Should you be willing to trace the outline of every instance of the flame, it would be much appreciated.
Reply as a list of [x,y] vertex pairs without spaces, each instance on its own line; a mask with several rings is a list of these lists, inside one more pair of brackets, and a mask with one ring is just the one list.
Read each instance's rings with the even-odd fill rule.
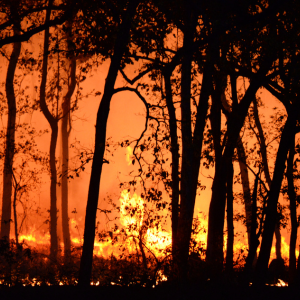
[[[133,227],[137,229],[138,227],[142,226],[144,215],[144,203],[143,199],[136,194],[134,194],[131,198],[130,195],[130,191],[129,193],[126,189],[121,192],[120,203],[121,224],[126,227],[127,233],[128,231],[128,227],[133,228]],[[133,234],[138,234],[135,229]]]
[[[141,197],[136,194],[131,195],[126,189],[121,192],[120,203],[120,222],[124,227],[127,235],[133,238],[138,239],[142,239],[144,246],[157,256],[163,255],[161,254],[167,247],[171,245],[171,234],[168,232],[163,230],[160,223],[152,222],[153,227],[147,228],[144,223],[145,219],[145,205],[144,201]],[[133,245],[129,249],[133,251],[134,247]]]
[[270,284],[265,284],[268,286],[272,286],[283,287],[287,287],[288,285],[288,283],[283,281],[282,279],[278,279],[277,282],[278,283]]
[[26,242],[26,243],[28,246],[41,249],[42,248],[48,247],[48,246],[50,243],[50,236],[49,232],[44,233],[42,234],[33,226],[29,231],[28,233],[19,235],[19,241],[22,242]]
[[[120,222],[128,236],[132,238],[138,239],[142,238],[144,246],[157,256],[161,256],[166,249],[171,246],[172,238],[171,231],[163,230],[159,222],[148,228],[144,225],[146,205],[143,199],[135,193],[132,195],[126,189],[121,192],[120,199]],[[19,238],[20,242],[25,241],[28,246],[41,249],[49,247],[50,243],[50,236],[49,232],[42,233],[34,226],[25,234],[20,234]],[[207,246],[207,236],[208,222],[206,216],[202,213],[198,213],[196,220],[197,226],[202,229],[192,233],[192,238],[204,251]],[[121,252],[117,249],[121,244],[112,245],[112,241],[94,241],[94,255],[108,257],[112,254]],[[83,246],[83,239],[76,230],[78,227],[78,221],[70,217],[71,241],[73,246],[78,247]],[[241,253],[247,253],[248,249],[247,240],[247,234],[243,239],[235,240],[234,247],[234,251],[235,259]],[[287,261],[289,257],[289,246],[284,237],[282,237],[281,246],[282,257]],[[133,240],[126,242],[129,251],[136,251],[136,246]],[[274,245],[271,249],[270,260],[276,259],[276,250]],[[224,234],[224,252],[226,251],[227,243],[227,234]],[[205,260],[205,251],[201,253],[201,258]],[[299,250],[296,249],[296,257],[299,257]],[[63,250],[63,244],[61,241],[60,246]],[[118,230],[116,234],[121,233]],[[258,246],[258,253],[260,249]]]
[[126,160],[128,163],[128,165],[131,165],[132,164],[132,160],[131,158],[133,154],[133,149],[129,146],[127,147],[126,148]]
[[[107,258],[114,254],[121,255],[125,250],[125,255],[139,251],[141,246],[138,241],[141,241],[144,248],[144,252],[149,256],[153,255],[157,258],[166,256],[172,242],[172,237],[171,232],[163,229],[160,221],[153,219],[149,226],[149,211],[147,207],[148,203],[136,193],[132,194],[126,189],[121,192],[119,200],[120,202],[120,225],[117,230],[113,231],[113,235],[123,235],[123,238],[113,243],[111,238],[104,241],[95,241],[94,246],[94,255]],[[208,221],[206,216],[201,212],[195,217],[192,239],[195,242],[196,248],[190,250],[198,252],[203,260],[205,259],[205,252],[207,245],[207,239]],[[50,233],[40,233],[38,229],[34,227],[26,234],[21,234],[19,237],[20,241],[26,241],[27,245],[36,248],[49,250],[50,240]],[[78,220],[71,217],[70,224],[72,245],[80,248],[83,244],[83,239],[79,232]],[[235,239],[234,248],[234,257],[237,261],[241,253],[247,254],[248,248],[247,239],[246,235],[239,240]],[[286,242],[284,237],[282,237],[281,244],[282,257],[287,261],[289,256],[289,246]],[[166,281],[167,277],[159,270],[157,280],[162,281]],[[276,258],[275,246],[272,246],[270,260]],[[287,286],[287,283],[279,279],[275,286]],[[41,284],[37,280],[33,279],[28,283],[34,286]],[[227,234],[224,234],[224,252],[226,251],[227,243]],[[91,285],[99,285],[100,281],[96,281]],[[299,256],[299,251],[296,249],[296,255]],[[63,248],[63,243],[60,243],[60,247]],[[117,283],[111,282],[112,285]]]

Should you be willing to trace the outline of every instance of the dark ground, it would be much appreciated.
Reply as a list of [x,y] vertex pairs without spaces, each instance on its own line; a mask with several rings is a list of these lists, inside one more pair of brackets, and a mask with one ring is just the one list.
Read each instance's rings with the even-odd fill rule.
[[42,300],[73,300],[98,299],[113,300],[117,299],[128,300],[133,300],[137,299],[146,300],[171,300],[215,299],[221,300],[226,299],[234,300],[239,299],[248,300],[252,299],[256,300],[295,299],[300,299],[300,289],[285,287],[265,287],[259,290],[252,287],[244,287],[212,286],[206,285],[204,286],[191,286],[183,288],[167,286],[168,287],[157,287],[153,289],[148,288],[122,287],[115,286],[107,287],[91,287],[86,289],[82,289],[78,287],[71,286],[33,287],[0,287],[0,300],[28,299],[33,300],[37,299]]

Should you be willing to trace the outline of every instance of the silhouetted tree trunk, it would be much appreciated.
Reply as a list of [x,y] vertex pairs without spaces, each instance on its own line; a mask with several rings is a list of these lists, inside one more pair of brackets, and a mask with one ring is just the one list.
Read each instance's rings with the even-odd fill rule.
[[[40,105],[42,112],[47,120],[50,126],[51,130],[51,135],[49,156],[50,172],[51,179],[50,186],[50,244],[50,256],[52,260],[56,260],[57,256],[58,248],[57,225],[57,197],[56,193],[57,183],[57,174],[55,158],[55,152],[57,143],[58,131],[57,119],[53,117],[48,108],[46,102],[46,92],[47,74],[48,58],[49,36],[49,28],[45,29],[44,44],[43,58],[42,69],[42,76],[40,90]],[[49,7],[46,13],[46,22],[48,22],[50,18],[52,1],[49,1]]]
[[192,135],[191,112],[191,85],[193,50],[193,44],[194,34],[196,27],[196,17],[193,11],[192,5],[186,5],[184,8],[184,15],[185,23],[183,29],[184,36],[183,43],[183,53],[181,75],[181,105],[182,159],[181,178],[180,205],[180,209],[178,225],[178,257],[179,277],[182,282],[187,280],[188,264],[189,248],[193,219],[195,200],[197,191],[203,138],[204,127],[205,128],[208,105],[208,98],[211,93],[212,81],[212,69],[211,62],[208,60],[205,65],[203,73],[203,78],[201,92],[197,109],[197,115],[194,133]]
[[192,185],[190,173],[193,162],[192,134],[191,123],[191,108],[190,104],[191,100],[191,78],[192,56],[193,54],[192,47],[194,32],[191,9],[189,5],[185,5],[183,13],[185,22],[184,28],[183,47],[185,49],[182,60],[181,79],[181,108],[182,153],[181,186],[180,217],[178,223],[178,238],[180,242],[178,244],[178,263],[180,280],[187,280],[188,264],[189,244],[191,232],[194,207],[194,202],[192,198]]
[[297,119],[296,114],[299,110],[299,105],[296,101],[290,108],[288,112],[288,117],[283,130],[277,154],[272,182],[268,197],[266,212],[266,216],[264,226],[264,230],[262,235],[262,239],[261,248],[257,262],[255,271],[255,275],[253,285],[263,285],[266,279],[267,270],[275,227],[277,219],[277,204],[284,172],[285,168],[285,164],[287,157],[288,152],[293,141],[295,135],[296,121]]
[[290,202],[291,229],[289,251],[289,286],[295,282],[296,274],[296,256],[295,249],[296,251],[297,231],[298,225],[297,221],[296,200],[296,196],[294,184],[294,178],[293,173],[294,165],[295,145],[295,141],[294,139],[290,148],[289,153],[287,164],[287,175],[286,173],[288,184],[288,194]]
[[258,237],[256,232],[257,228],[257,195],[259,176],[260,171],[256,176],[254,184],[254,187],[252,195],[252,201],[251,222],[251,229],[249,237],[250,237],[249,244],[249,250],[248,255],[246,259],[246,263],[244,271],[245,282],[244,282],[248,287],[253,271],[253,266],[255,258],[257,254],[257,248],[259,244],[259,242]]
[[93,257],[93,253],[95,234],[95,226],[101,176],[104,159],[104,155],[106,138],[106,130],[111,100],[114,93],[114,87],[120,65],[130,34],[130,30],[131,22],[139,2],[138,0],[130,1],[126,10],[123,15],[122,22],[119,26],[118,34],[115,43],[113,54],[106,81],[103,94],[97,115],[95,138],[95,147],[92,166],[86,211],[84,235],[84,241],[79,274],[79,285],[84,286],[89,286],[91,277]]
[[19,245],[18,232],[18,228],[17,211],[16,207],[17,199],[17,194],[19,186],[19,184],[18,184],[14,174],[12,174],[14,179],[15,184],[14,189],[13,201],[13,205],[14,223],[14,227],[16,243],[17,247]]
[[[185,154],[185,169],[181,176],[181,178],[187,175],[190,180],[186,185],[190,184],[190,195],[185,194],[185,198],[182,193],[182,184],[181,187],[181,194],[180,208],[178,214],[177,244],[175,249],[176,253],[174,258],[178,267],[180,279],[182,281],[186,280],[188,265],[189,246],[191,234],[193,217],[193,213],[196,197],[198,185],[198,179],[200,167],[203,139],[203,134],[205,127],[208,108],[208,102],[212,89],[212,65],[211,61],[207,61],[204,67],[202,85],[197,110],[197,114],[194,132],[192,142],[192,152],[193,158],[189,157],[189,162],[187,159],[188,154]],[[182,151],[189,151],[191,150],[188,143]],[[188,101],[187,95],[182,101]],[[186,112],[192,113],[191,112],[188,107]],[[189,128],[185,131],[189,132]],[[190,142],[189,138],[186,142]],[[190,162],[192,158],[193,163]],[[182,166],[182,172],[183,172],[183,164]],[[182,130],[182,135],[184,134]]]
[[[76,57],[66,57],[69,63],[68,78],[68,90],[63,99],[62,108],[63,113],[61,129],[62,147],[62,177],[61,188],[62,222],[62,227],[64,247],[64,253],[65,259],[67,262],[71,253],[71,242],[69,225],[68,206],[68,180],[69,158],[69,137],[71,129],[71,121],[70,117],[71,103],[71,98],[75,89],[76,83]],[[69,44],[68,42],[68,50],[71,51]],[[71,27],[68,21],[69,31]]]
[[[257,240],[256,233],[256,197],[258,181],[258,175],[256,179],[251,204],[251,196],[248,173],[245,150],[241,138],[239,138],[237,142],[237,149],[238,157],[241,173],[241,177],[244,196],[246,219],[246,223],[248,238],[248,246],[249,252],[245,269],[246,281],[248,282],[253,261],[256,255],[256,250],[254,251],[257,247],[256,243],[253,242]],[[229,216],[227,212],[227,220],[228,234],[227,245],[231,245],[227,248],[226,263],[226,271],[232,271],[233,249],[234,238],[233,225],[233,207],[231,204],[229,207]],[[232,95],[232,105],[230,106],[226,99],[224,91],[221,100],[227,120],[232,110],[237,108],[238,104],[236,84],[236,77],[232,75],[230,76]],[[233,175],[233,165],[228,166],[227,185],[227,210],[228,212],[228,202],[231,197],[233,201],[232,185]],[[251,234],[253,238],[251,240]]]
[[[267,153],[267,149],[266,145],[265,138],[261,124],[259,118],[257,104],[257,100],[253,101],[253,110],[255,122],[256,126],[258,130],[258,134],[260,147],[263,165],[263,168],[267,183],[270,190],[272,180],[270,175],[268,163]],[[276,256],[278,259],[281,258],[281,235],[279,226],[279,222],[277,222],[275,228],[275,234],[276,242],[275,246],[276,252]]]
[[[6,134],[5,153],[3,175],[3,186],[2,205],[1,228],[1,238],[5,238],[9,241],[10,235],[11,209],[12,203],[12,185],[13,167],[13,163],[15,147],[15,135],[16,113],[16,101],[14,89],[14,77],[16,68],[21,50],[21,42],[13,43],[13,49],[9,61],[6,78],[5,88],[7,100],[8,108],[7,130]],[[14,34],[18,34],[18,30],[16,29],[16,25],[14,25]]]
[[227,182],[226,192],[227,196],[227,231],[228,229],[226,256],[226,272],[231,273],[232,273],[233,269],[233,256],[234,234],[233,213],[233,199],[234,201],[233,192],[233,181],[234,171],[232,161],[231,163],[228,167]]
[[243,196],[245,208],[247,234],[248,246],[250,248],[251,223],[251,213],[252,209],[251,200],[251,194],[249,180],[248,170],[247,166],[245,150],[241,139],[239,139],[237,143],[237,149],[238,159],[240,170],[242,187],[243,191]]
[[[238,163],[239,161],[241,179],[243,191],[243,196],[245,208],[246,222],[247,235],[248,245],[250,248],[250,243],[251,221],[251,212],[252,208],[251,199],[251,192],[250,188],[248,171],[245,151],[241,137],[239,137],[236,148],[238,156]],[[230,74],[230,79],[232,95],[232,107],[227,103],[225,93],[223,94],[222,101],[223,108],[227,111],[226,118],[230,112],[238,106],[237,91],[236,82],[237,78],[234,74]]]
[[171,79],[172,71],[166,71],[164,75],[165,86],[166,102],[168,110],[169,118],[169,126],[171,141],[172,168],[171,174],[172,180],[172,250],[173,258],[176,258],[177,240],[178,220],[179,206],[178,208],[179,202],[179,181],[180,183],[179,176],[179,148],[177,132],[177,127],[175,107],[174,108],[172,93],[171,83]]
[[253,76],[250,85],[241,101],[239,103],[232,111],[228,118],[227,127],[227,139],[225,148],[223,151],[220,167],[215,169],[215,175],[212,187],[212,194],[209,211],[208,229],[207,248],[206,259],[211,269],[216,275],[222,273],[223,263],[223,241],[224,219],[226,199],[226,179],[227,167],[230,162],[239,137],[240,131],[242,127],[250,105],[259,87],[262,85],[266,72],[270,66],[271,62],[271,58],[268,58],[263,64],[257,74]]
[[[213,138],[213,144],[215,156],[215,174],[217,174],[221,167],[222,154],[221,137],[221,107],[222,103],[221,97],[223,97],[224,89],[221,79],[219,74],[214,74],[214,85],[216,86],[215,90],[212,94],[212,104],[211,109],[210,120]],[[224,202],[224,209],[220,208],[223,213],[222,217],[220,215],[217,217],[221,218],[218,222],[223,222],[222,228],[224,228],[225,215],[226,195],[226,183],[228,179],[224,173],[225,179],[223,188],[218,191],[221,194],[225,193],[223,198]],[[219,244],[222,248],[222,256],[218,258],[221,259],[223,264],[223,233],[221,234],[222,241],[219,241]],[[209,270],[212,272],[209,276],[214,276],[214,269],[212,268]],[[227,167],[231,166],[230,165],[230,161],[228,161]]]

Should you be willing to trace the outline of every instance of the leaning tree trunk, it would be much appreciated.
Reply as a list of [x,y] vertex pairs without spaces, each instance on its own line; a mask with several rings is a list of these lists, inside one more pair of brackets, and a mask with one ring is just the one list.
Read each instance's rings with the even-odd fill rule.
[[293,141],[295,135],[296,121],[297,119],[296,114],[299,110],[299,104],[292,104],[290,111],[288,113],[288,117],[283,130],[277,154],[272,182],[268,197],[266,212],[266,216],[264,225],[264,229],[262,237],[261,248],[258,259],[255,271],[255,275],[253,284],[257,286],[263,285],[265,283],[270,255],[275,227],[277,219],[277,204],[284,172],[285,168],[285,164],[287,157],[288,152]]
[[[267,150],[264,133],[261,125],[258,113],[257,102],[258,101],[254,101],[253,104],[253,108],[255,123],[258,130],[258,134],[261,153],[263,165],[264,174],[270,190],[272,180],[270,174],[269,170],[267,154]],[[275,232],[276,244],[275,243],[276,255],[277,259],[281,258],[281,236],[279,224],[279,220],[278,222],[277,220],[275,228]]]
[[296,251],[297,231],[298,225],[297,221],[296,200],[296,194],[295,190],[293,173],[293,169],[295,150],[295,139],[290,147],[289,154],[287,164],[287,175],[286,173],[288,184],[288,194],[290,202],[291,229],[290,239],[289,252],[289,280],[288,278],[289,285],[295,284],[296,274],[296,256],[295,249]]
[[[2,208],[1,227],[0,238],[6,238],[9,242],[10,235],[10,231],[12,196],[12,186],[13,166],[13,162],[15,147],[15,134],[16,112],[16,101],[14,89],[14,77],[17,64],[18,60],[21,50],[21,43],[19,42],[13,44],[13,48],[9,62],[7,72],[5,88],[8,106],[8,113],[7,128],[5,150],[5,154],[3,176],[3,185]],[[17,34],[17,30],[14,28],[14,34]]]
[[[51,135],[49,156],[50,172],[51,176],[50,189],[50,255],[51,259],[55,261],[57,257],[58,248],[57,225],[57,198],[56,194],[57,180],[57,174],[55,156],[55,152],[57,143],[58,131],[57,119],[53,117],[48,108],[46,102],[46,92],[47,74],[48,58],[49,36],[49,28],[45,28],[44,45],[43,57],[42,70],[42,76],[40,90],[40,105],[42,112],[47,120],[51,128]],[[46,13],[46,23],[49,21],[51,13],[51,9],[49,8]],[[51,7],[52,2],[51,0],[48,7]]]
[[62,227],[64,247],[64,255],[65,261],[68,261],[71,253],[71,242],[69,225],[68,206],[68,180],[69,158],[69,137],[71,129],[71,121],[70,117],[71,105],[71,98],[75,89],[76,83],[76,61],[75,57],[67,57],[66,60],[68,60],[70,69],[69,74],[67,69],[68,83],[68,90],[64,97],[62,105],[63,114],[61,127],[62,149],[62,171],[61,194],[62,220]]
[[122,22],[119,26],[119,31],[115,43],[114,50],[108,74],[106,80],[104,91],[97,115],[95,138],[95,147],[92,166],[86,211],[83,249],[80,266],[79,277],[79,285],[84,286],[89,286],[91,277],[93,257],[93,253],[95,234],[95,227],[99,193],[101,175],[104,158],[106,135],[107,121],[109,113],[111,99],[114,93],[114,87],[122,58],[124,52],[130,35],[130,31],[131,21],[134,15],[139,2],[138,0],[132,0],[129,3],[126,11],[123,16]]

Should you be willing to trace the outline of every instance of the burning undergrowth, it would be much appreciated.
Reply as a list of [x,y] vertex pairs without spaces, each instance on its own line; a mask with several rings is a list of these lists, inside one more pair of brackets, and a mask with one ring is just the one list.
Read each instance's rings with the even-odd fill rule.
[[[132,195],[126,189],[120,195],[120,206],[113,205],[119,216],[104,230],[99,230],[95,241],[93,267],[91,285],[109,286],[113,285],[120,286],[130,286],[153,287],[159,285],[172,283],[178,276],[176,269],[172,263],[172,241],[170,231],[164,228],[163,218],[156,215],[142,198],[135,194]],[[60,249],[55,259],[49,256],[50,238],[49,234],[41,234],[34,229],[26,235],[20,235],[20,243],[16,244],[12,239],[9,244],[5,239],[0,242],[0,285],[5,286],[30,286],[77,285],[82,247],[82,237],[72,237],[72,249],[68,257],[64,257],[63,244],[60,245]],[[194,221],[190,245],[189,270],[188,279],[192,282],[207,282],[211,279],[208,277],[209,271],[205,263],[207,224],[207,217],[200,212]],[[243,267],[247,253],[247,248],[244,242],[237,242],[234,249],[235,255],[234,273],[230,277],[237,280]],[[224,252],[226,249],[226,234],[224,234],[225,243]],[[72,218],[71,223],[79,226]]]

